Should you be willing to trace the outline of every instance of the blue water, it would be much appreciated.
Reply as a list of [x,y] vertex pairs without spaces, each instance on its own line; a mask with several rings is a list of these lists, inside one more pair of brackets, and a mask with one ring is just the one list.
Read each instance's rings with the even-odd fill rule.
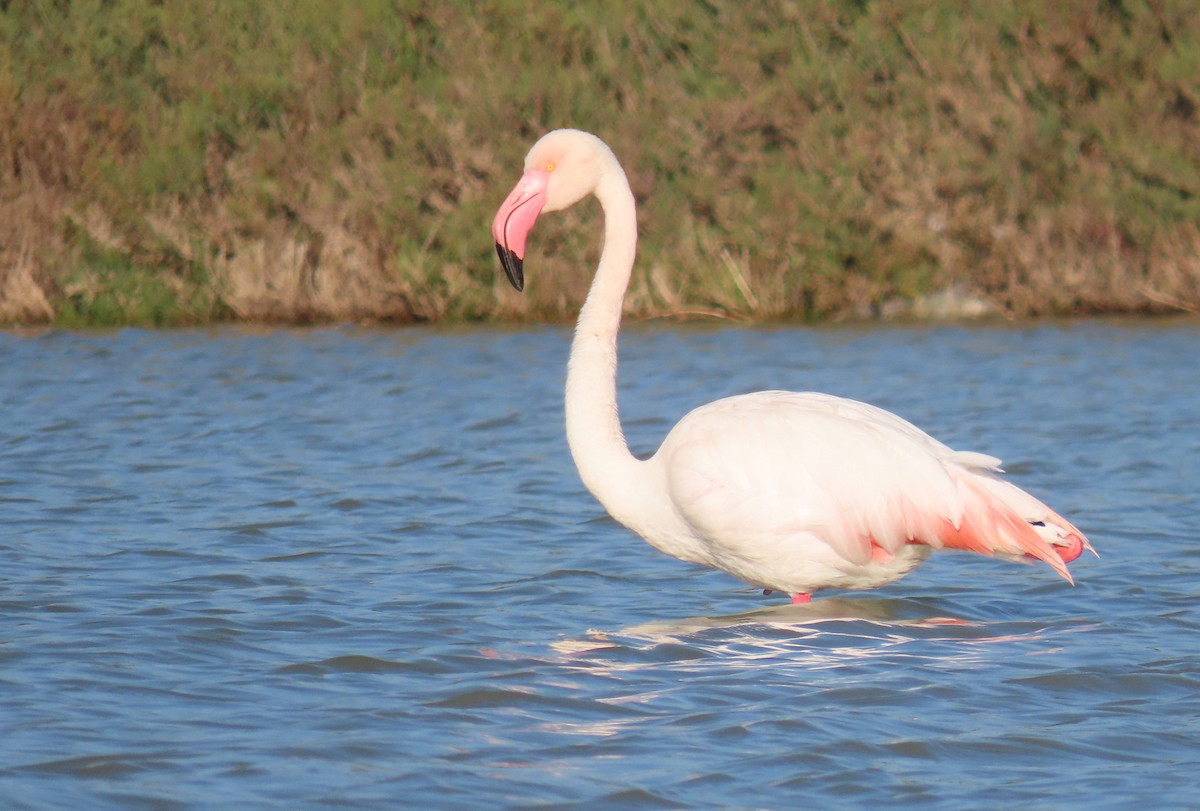
[[687,409],[719,396],[762,388],[817,389],[867,400],[900,413],[953,446],[1002,456],[1012,478],[1076,521],[1102,555],[1075,562],[1073,589],[1047,569],[958,554],[936,556],[910,576],[879,592],[822,594],[807,608],[660,555],[605,517],[577,480],[562,437],[561,390],[569,329],[219,331],[0,334],[0,807],[11,809],[371,808],[865,808],[1179,808],[1200,806],[1200,323],[1117,321],[982,327],[730,328],[636,324],[622,337],[621,400],[631,445],[647,454]]

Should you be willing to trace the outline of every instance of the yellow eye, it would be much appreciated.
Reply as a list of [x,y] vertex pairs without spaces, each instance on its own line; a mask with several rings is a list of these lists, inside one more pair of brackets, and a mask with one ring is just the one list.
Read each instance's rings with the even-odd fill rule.
[[546,172],[553,172],[557,165],[553,162],[548,162],[546,165]]

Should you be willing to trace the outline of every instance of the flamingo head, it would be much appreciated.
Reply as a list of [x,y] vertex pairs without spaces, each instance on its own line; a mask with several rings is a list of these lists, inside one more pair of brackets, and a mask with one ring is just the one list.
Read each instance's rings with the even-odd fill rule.
[[561,129],[545,134],[532,148],[525,159],[524,174],[499,209],[493,221],[492,231],[501,263],[510,282],[520,292],[524,287],[523,267],[527,237],[541,212],[565,209],[595,191],[606,167],[616,164],[616,159],[609,148],[597,137],[579,130]]

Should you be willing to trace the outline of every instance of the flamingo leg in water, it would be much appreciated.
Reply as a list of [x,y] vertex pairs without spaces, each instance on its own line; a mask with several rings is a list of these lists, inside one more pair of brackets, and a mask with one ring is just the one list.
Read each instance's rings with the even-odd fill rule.
[[[812,594],[798,593],[791,595],[791,600],[792,604],[804,604],[811,603],[812,599]],[[764,596],[769,596],[773,593],[772,589],[767,588],[762,591]]]

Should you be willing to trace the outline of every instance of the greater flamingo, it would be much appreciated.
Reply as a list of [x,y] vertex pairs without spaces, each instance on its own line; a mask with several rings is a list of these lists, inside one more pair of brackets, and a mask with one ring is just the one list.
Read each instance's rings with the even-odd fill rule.
[[622,167],[609,147],[593,134],[567,129],[547,133],[527,153],[523,175],[492,222],[497,251],[509,281],[521,292],[527,237],[540,213],[564,209],[593,193],[604,212],[604,245],[597,270],[579,317],[571,348],[565,394],[567,440],[583,483],[615,519],[663,552],[683,560],[722,570],[759,588],[786,592],[794,603],[808,602],[819,588],[868,589],[889,583],[908,573],[936,549],[962,549],[993,556],[1040,559],[1072,583],[1066,564],[1091,547],[1080,531],[1033,496],[996,476],[1001,460],[981,453],[954,451],[896,415],[865,403],[824,394],[768,391],[725,398],[693,410],[672,429],[652,458],[640,461],[630,453],[619,420],[616,391],[617,341],[623,302],[635,258],[636,216],[634,199]]

